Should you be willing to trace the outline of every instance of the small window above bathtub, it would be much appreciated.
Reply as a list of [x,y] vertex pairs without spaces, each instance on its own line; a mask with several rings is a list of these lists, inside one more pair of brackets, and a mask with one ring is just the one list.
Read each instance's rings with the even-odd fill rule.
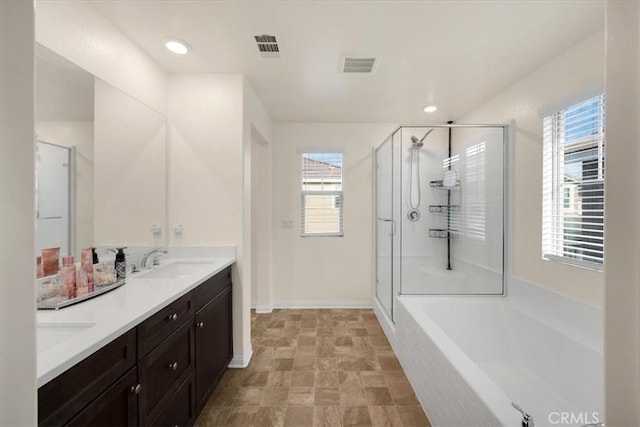
[[343,236],[343,154],[339,152],[303,152],[301,156],[301,188],[301,236],[306,237],[315,236],[336,237]]
[[544,116],[543,181],[543,225],[542,246],[544,258],[602,271],[604,259],[604,214],[605,120],[605,95],[597,95]]

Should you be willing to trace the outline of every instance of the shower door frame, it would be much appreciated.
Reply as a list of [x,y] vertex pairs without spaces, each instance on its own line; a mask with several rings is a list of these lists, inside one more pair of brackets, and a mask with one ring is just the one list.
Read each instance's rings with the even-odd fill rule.
[[[493,294],[475,294],[471,293],[459,294],[402,294],[402,271],[399,272],[399,288],[396,293],[396,284],[392,282],[394,278],[393,265],[393,252],[391,258],[391,294],[391,313],[387,313],[395,325],[394,313],[395,297],[403,295],[412,295],[440,297],[467,297],[472,296],[495,297],[507,297],[507,290],[508,278],[512,272],[512,258],[509,254],[512,247],[512,226],[513,208],[512,203],[513,197],[512,193],[513,185],[513,149],[512,145],[515,120],[511,120],[508,124],[424,124],[398,125],[373,151],[373,160],[374,172],[377,164],[377,154],[384,144],[393,142],[393,136],[402,129],[419,128],[501,128],[503,133],[503,210],[502,280],[502,292]],[[375,246],[373,253],[373,297],[378,299],[377,303],[381,305],[384,312],[384,308],[377,294],[378,231],[377,210],[377,172],[373,174],[372,185],[373,200],[372,204],[374,215],[373,229]],[[402,248],[402,221],[397,226],[396,231]],[[403,198],[400,194],[400,204]],[[392,160],[392,168],[395,166]],[[392,177],[394,173],[392,169]]]

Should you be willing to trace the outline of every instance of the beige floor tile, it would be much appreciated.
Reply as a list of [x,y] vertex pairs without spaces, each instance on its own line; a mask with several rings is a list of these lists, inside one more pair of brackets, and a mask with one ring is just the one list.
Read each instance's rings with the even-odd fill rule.
[[266,385],[268,387],[291,387],[292,371],[285,372],[280,371],[278,372],[270,372],[268,378]]
[[364,371],[360,370],[360,377],[362,384],[366,387],[386,387],[387,385],[384,374],[379,371]]
[[288,400],[288,406],[314,406],[314,387],[292,387],[289,389]]
[[286,408],[284,427],[300,427],[311,426],[313,425],[314,411],[314,407],[295,407],[291,406]]
[[225,423],[224,425],[231,427],[244,427],[251,426],[254,424],[256,416],[258,412],[259,407],[235,406],[231,407]]
[[285,407],[260,407],[256,415],[254,426],[257,427],[283,427],[284,425],[286,409]]
[[238,391],[233,398],[232,402],[232,406],[259,406],[262,398],[263,388],[255,387],[240,387]]
[[314,406],[339,406],[341,401],[338,387],[316,387],[314,395]]
[[340,408],[335,406],[326,406],[322,407],[314,407],[313,423],[313,427],[342,427],[342,414]]
[[315,371],[315,387],[338,387],[339,385],[338,377],[338,373],[334,371]]
[[252,360],[246,369],[228,369],[196,423],[200,427],[234,426],[251,427],[312,427],[370,426],[383,427],[416,427],[429,426],[428,421],[398,360],[372,310],[290,310],[280,309],[268,314],[251,313],[251,328],[254,351]]
[[365,390],[369,404],[369,406],[390,406],[394,405],[394,400],[391,395],[387,387],[365,387]]
[[315,382],[315,370],[302,370],[300,371],[293,371],[291,383],[291,387],[313,387]]
[[376,427],[404,427],[401,419],[395,406],[376,406],[369,408],[373,426]]
[[429,421],[420,407],[397,407],[398,413],[402,421],[404,427],[430,427]]
[[259,406],[269,407],[273,407],[286,406],[288,402],[288,398],[289,388],[285,387],[265,387],[263,392],[261,401]]
[[352,426],[363,427],[372,426],[372,422],[369,411],[367,407],[347,407],[342,409],[342,418],[343,426],[348,427]]
[[368,401],[367,396],[363,387],[359,385],[351,385],[347,386],[340,386],[340,400],[341,406],[345,407],[352,406],[368,406]]

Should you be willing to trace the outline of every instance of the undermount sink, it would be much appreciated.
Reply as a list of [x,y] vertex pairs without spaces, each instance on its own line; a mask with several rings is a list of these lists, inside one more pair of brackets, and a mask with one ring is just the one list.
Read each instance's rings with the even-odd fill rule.
[[38,351],[44,351],[59,345],[94,326],[95,326],[95,323],[85,322],[80,322],[76,323],[37,323],[37,343]]
[[184,262],[175,262],[158,267],[150,271],[141,273],[132,277],[136,278],[151,279],[165,279],[186,278],[196,273],[198,273],[203,266],[209,267],[214,263],[210,262],[182,261]]

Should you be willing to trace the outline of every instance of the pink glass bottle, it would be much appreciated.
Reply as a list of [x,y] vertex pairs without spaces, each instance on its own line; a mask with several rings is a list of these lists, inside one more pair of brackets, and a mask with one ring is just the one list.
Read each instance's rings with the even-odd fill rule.
[[76,297],[77,291],[76,273],[76,269],[73,256],[64,256],[63,259],[63,266],[61,270],[61,279],[62,283],[61,290],[61,294],[65,294],[70,299]]

